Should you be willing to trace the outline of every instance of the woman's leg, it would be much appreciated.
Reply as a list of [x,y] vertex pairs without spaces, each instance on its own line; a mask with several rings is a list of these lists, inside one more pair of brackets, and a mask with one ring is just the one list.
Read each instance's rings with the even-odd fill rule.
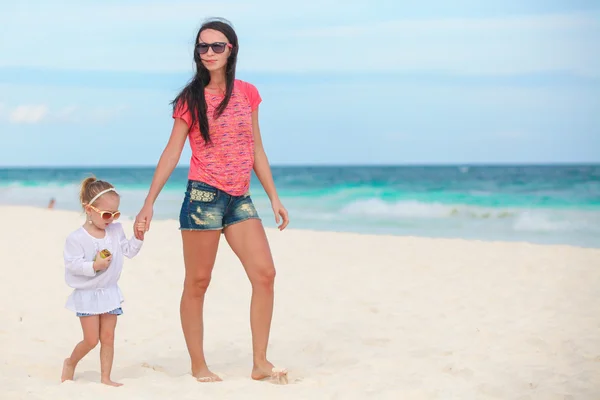
[[218,247],[221,231],[217,230],[205,231],[189,231],[183,230],[182,235],[185,270],[185,277],[180,306],[181,323],[191,361],[192,375],[200,381],[206,382],[221,381],[219,377],[208,369],[205,358],[203,346],[203,310],[205,293],[209,285]]
[[252,379],[262,379],[268,377],[274,377],[281,381],[288,373],[284,370],[274,369],[274,365],[267,360],[267,350],[273,310],[275,269],[268,241],[261,221],[257,219],[250,219],[227,226],[224,231],[227,240],[230,246],[242,263],[245,269],[252,286],[252,292],[250,318],[252,334],[253,352],[253,370],[251,375]]
[[99,316],[94,315],[92,316],[80,317],[80,320],[83,332],[83,340],[76,345],[70,357],[64,360],[61,381],[69,380],[73,380],[75,369],[79,361],[93,349],[97,344],[99,340]]
[[110,377],[113,363],[114,353],[114,337],[117,320],[117,315],[107,314],[102,314],[100,317],[100,342],[101,346],[100,351],[101,375],[101,383],[113,386],[121,386],[123,384],[112,381]]

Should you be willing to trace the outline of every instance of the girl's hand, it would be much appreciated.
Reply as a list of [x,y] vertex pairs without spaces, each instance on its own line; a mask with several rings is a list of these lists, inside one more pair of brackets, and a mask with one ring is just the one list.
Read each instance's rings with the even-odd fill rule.
[[[275,220],[278,225],[278,229],[281,231],[285,229],[289,223],[289,219],[287,211],[281,202],[279,200],[272,202],[272,208],[275,215]],[[283,222],[280,224],[280,220]]]
[[135,223],[134,228],[134,235],[136,231],[137,232],[141,232],[141,236],[143,241],[143,237],[146,230],[146,224],[145,220],[140,222]]
[[99,251],[96,255],[93,265],[93,269],[97,272],[99,271],[106,270],[109,266],[112,259],[112,255],[109,256],[103,259]]
[[149,231],[150,227],[150,222],[152,218],[153,214],[153,207],[148,205],[144,205],[144,206],[137,215],[134,222],[134,236],[140,240],[144,240],[145,232]]

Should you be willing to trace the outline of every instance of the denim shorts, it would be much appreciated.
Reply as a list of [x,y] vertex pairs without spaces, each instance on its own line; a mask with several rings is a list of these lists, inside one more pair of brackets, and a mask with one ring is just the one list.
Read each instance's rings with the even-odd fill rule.
[[179,218],[180,226],[179,230],[221,230],[230,225],[250,219],[260,219],[258,214],[250,197],[249,193],[239,196],[234,196],[205,183],[198,181],[188,180],[187,189],[182,204]]
[[[104,314],[121,315],[123,314],[123,311],[121,307],[119,307]],[[78,317],[84,317],[96,315],[101,315],[99,314],[95,314],[81,313],[77,312],[76,315]]]

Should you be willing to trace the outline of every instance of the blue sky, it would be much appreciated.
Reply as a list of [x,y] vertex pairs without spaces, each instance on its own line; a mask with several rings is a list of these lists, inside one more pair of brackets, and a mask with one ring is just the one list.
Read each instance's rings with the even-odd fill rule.
[[[494,1],[466,0],[451,1],[307,0],[294,6],[275,0],[201,2],[197,1],[44,1],[10,2],[0,0],[0,166],[93,165],[155,165],[172,127],[170,101],[191,76],[193,39],[200,24],[206,17],[221,16],[233,22],[241,41],[237,77],[254,83],[263,97],[260,113],[262,135],[272,164],[371,164],[600,162],[600,2],[567,0]],[[187,147],[180,164],[188,164],[190,154]]]

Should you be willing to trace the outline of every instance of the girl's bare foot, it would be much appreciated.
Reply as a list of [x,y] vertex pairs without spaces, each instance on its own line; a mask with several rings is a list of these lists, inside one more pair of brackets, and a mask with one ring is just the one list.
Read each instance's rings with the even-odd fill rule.
[[124,386],[122,385],[124,384],[115,382],[110,379],[101,379],[101,383],[111,386],[116,387]]
[[207,368],[204,368],[193,374],[194,377],[200,382],[218,382],[223,380],[217,375],[212,372]]
[[279,384],[288,384],[287,370],[283,368],[275,368],[273,364],[266,360],[258,365],[258,363],[254,365],[253,370],[251,374],[251,378],[255,380],[264,380],[268,378],[271,382]]
[[74,376],[75,368],[75,366],[71,364],[70,359],[71,358],[68,358],[64,360],[63,364],[63,368],[61,378],[61,382],[63,382],[67,380],[73,380]]

